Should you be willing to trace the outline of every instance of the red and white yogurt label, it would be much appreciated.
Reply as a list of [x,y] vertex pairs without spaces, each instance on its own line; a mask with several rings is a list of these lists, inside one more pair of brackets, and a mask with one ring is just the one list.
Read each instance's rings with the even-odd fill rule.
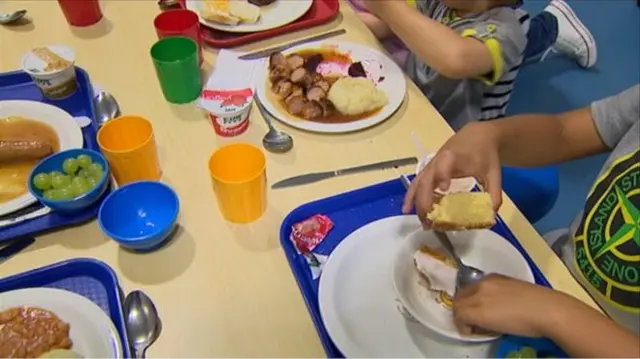
[[217,134],[224,137],[233,137],[245,132],[249,125],[249,114],[253,98],[253,90],[249,88],[237,90],[215,90],[205,89],[202,93],[200,102],[202,107],[208,111],[210,119]]

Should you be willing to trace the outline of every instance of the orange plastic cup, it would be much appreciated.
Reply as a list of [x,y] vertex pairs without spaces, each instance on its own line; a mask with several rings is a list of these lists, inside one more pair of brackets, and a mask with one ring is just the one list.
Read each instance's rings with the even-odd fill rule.
[[159,180],[161,173],[152,125],[147,119],[137,116],[131,116],[125,115],[105,123],[97,133],[97,141],[102,151],[109,163],[110,168],[118,185],[122,186],[128,183],[143,180]]
[[258,148],[249,144],[237,143],[223,146],[216,150],[211,156],[208,164],[213,187],[219,207],[225,219],[234,223],[250,223],[260,218],[265,213],[267,201],[266,160],[264,153]]

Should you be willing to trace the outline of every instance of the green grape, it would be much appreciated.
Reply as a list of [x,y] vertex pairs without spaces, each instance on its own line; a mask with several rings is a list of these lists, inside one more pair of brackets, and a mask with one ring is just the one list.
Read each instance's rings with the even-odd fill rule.
[[510,351],[506,356],[506,358],[514,359],[518,359],[522,358],[520,351]]
[[81,196],[88,192],[91,188],[87,179],[82,177],[74,177],[72,180],[71,187],[76,197]]
[[88,169],[81,169],[77,174],[79,177],[88,178],[92,177],[91,174]]
[[62,168],[64,172],[65,173],[69,175],[73,175],[78,171],[79,167],[77,160],[74,158],[67,158],[63,163]]
[[90,177],[86,179],[90,188],[91,189],[92,189],[98,186],[99,182],[99,180],[95,178],[91,177]]
[[69,200],[74,198],[75,194],[71,186],[68,186],[57,189],[58,198],[55,199],[59,200]]
[[50,175],[46,173],[40,173],[36,175],[35,175],[33,179],[33,185],[37,188],[43,191],[50,189],[52,185]]
[[98,163],[93,163],[88,167],[88,171],[91,173],[92,177],[93,177],[99,180],[102,178],[104,171],[103,167]]
[[101,171],[96,171],[92,172],[92,176],[95,180],[100,181],[102,178],[104,174],[104,172],[100,170]]
[[46,200],[55,200],[55,193],[58,191],[54,189],[49,189],[44,191],[43,196]]
[[52,177],[51,181],[52,183],[53,188],[58,189],[68,186],[71,182],[71,178],[69,176],[65,175],[60,175],[58,176]]
[[520,348],[520,353],[522,358],[537,358],[537,353],[535,349],[531,347],[527,346]]
[[91,157],[85,154],[81,155],[80,154],[77,158],[77,162],[80,168],[87,168],[92,164],[92,160]]
[[54,177],[63,176],[63,175],[64,174],[59,171],[53,171],[49,173],[50,176],[53,180]]

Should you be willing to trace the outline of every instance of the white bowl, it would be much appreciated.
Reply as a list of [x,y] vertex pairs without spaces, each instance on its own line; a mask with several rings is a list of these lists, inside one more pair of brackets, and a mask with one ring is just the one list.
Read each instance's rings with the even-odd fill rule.
[[[436,295],[427,289],[421,276],[415,267],[413,259],[414,254],[421,246],[426,245],[434,249],[440,249],[441,245],[433,232],[420,229],[407,236],[404,240],[399,242],[393,264],[393,276],[394,286],[400,301],[410,315],[424,326],[445,337],[466,342],[484,342],[496,339],[498,336],[486,336],[476,335],[466,336],[460,334],[454,324],[451,310],[436,302]],[[449,232],[448,235],[457,253],[464,263],[478,268],[488,273],[497,273],[533,283],[534,277],[530,267],[524,258],[513,245],[501,236],[490,230],[475,230],[460,232]]]
[[[442,195],[449,193],[466,192],[470,192],[475,186],[477,182],[473,177],[467,177],[465,178],[453,179],[450,184],[448,191],[443,191],[439,189],[434,190],[438,193]],[[416,175],[418,175],[427,165],[432,159],[434,155],[427,155],[426,157],[421,159],[417,165],[416,170]]]

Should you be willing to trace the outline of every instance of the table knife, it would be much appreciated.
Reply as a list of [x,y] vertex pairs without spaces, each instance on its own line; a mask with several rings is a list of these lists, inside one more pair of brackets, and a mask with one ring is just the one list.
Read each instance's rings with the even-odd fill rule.
[[0,249],[0,264],[3,263],[13,256],[17,254],[21,251],[28,247],[35,242],[35,238],[22,238],[15,241],[11,243]]
[[287,44],[282,45],[258,51],[237,57],[242,60],[253,60],[262,58],[267,57],[272,54],[276,52],[280,52],[295,46],[304,44],[309,42],[313,42],[341,35],[347,32],[343,29],[333,31],[318,35],[307,38],[294,41]]
[[408,158],[398,159],[359,166],[331,171],[312,173],[297,176],[282,180],[272,185],[273,190],[274,189],[290,187],[317,182],[326,179],[339,176],[370,171],[379,170],[415,164],[419,161],[416,157],[410,157]]

